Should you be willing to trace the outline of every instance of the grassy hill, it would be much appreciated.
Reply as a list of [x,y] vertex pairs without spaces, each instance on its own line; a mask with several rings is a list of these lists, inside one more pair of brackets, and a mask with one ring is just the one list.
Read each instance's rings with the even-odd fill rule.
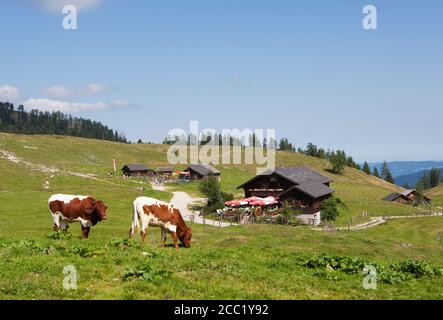
[[427,191],[427,195],[428,194],[432,196],[439,196],[443,195],[443,183],[442,183],[436,187],[433,188]]
[[[131,201],[141,193],[139,183],[107,175],[112,169],[112,158],[116,159],[120,168],[124,163],[141,162],[153,167],[166,164],[166,145],[133,145],[66,137],[0,134],[0,150],[13,152],[22,160],[18,163],[0,157],[0,298],[53,299],[73,298],[92,299],[96,298],[153,299],[251,299],[347,299],[442,298],[443,277],[419,277],[392,284],[380,282],[376,291],[363,290],[361,274],[306,266],[306,260],[315,259],[315,253],[337,254],[349,257],[356,263],[361,259],[388,268],[391,264],[408,259],[425,260],[432,264],[443,266],[442,247],[436,236],[443,231],[442,218],[421,218],[390,222],[386,225],[364,231],[331,233],[313,231],[308,228],[265,225],[240,226],[224,229],[193,225],[194,233],[192,249],[159,248],[161,231],[150,228],[147,245],[126,241],[132,215]],[[346,169],[344,176],[333,175],[326,171],[328,164],[324,161],[297,154],[278,153],[277,164],[294,165],[307,165],[334,178],[332,186],[350,208],[341,223],[365,210],[374,215],[409,213],[411,208],[383,202],[379,199],[398,188],[354,169]],[[105,200],[109,207],[109,219],[92,228],[90,240],[79,239],[80,225],[73,225],[70,229],[71,238],[54,239],[51,220],[47,206],[47,198],[55,192],[94,195]],[[218,167],[222,172],[223,190],[239,193],[236,186],[255,175],[254,166],[223,165]],[[79,290],[67,291],[62,289],[63,267],[71,263],[79,270]],[[165,200],[170,199],[170,193],[147,190],[145,194]],[[131,270],[144,272],[150,276],[143,279],[131,276]],[[53,173],[47,172],[48,166],[63,170]],[[183,187],[195,192],[196,184],[190,184]],[[94,174],[88,178],[72,173]],[[49,179],[49,189],[43,184]]]
[[443,183],[440,184],[440,185],[431,189],[427,191],[426,190],[426,195],[433,199],[433,202],[438,205],[443,205]]
[[[144,163],[153,168],[167,164],[166,153],[169,147],[165,145],[147,145],[141,144],[133,145],[103,141],[57,136],[33,136],[0,134],[0,150],[6,150],[14,153],[24,160],[37,164],[87,174],[94,174],[99,178],[109,182],[123,184],[120,178],[110,177],[106,174],[112,171],[112,160],[117,159],[118,170],[126,163]],[[346,168],[344,175],[335,175],[328,172],[329,165],[327,161],[295,153],[277,152],[276,165],[297,166],[306,165],[334,179],[332,186],[336,191],[336,195],[344,200],[350,210],[340,218],[339,223],[346,223],[350,218],[359,216],[363,210],[375,216],[411,213],[412,208],[405,206],[384,202],[380,199],[392,192],[400,190],[398,187],[354,169]],[[236,196],[242,196],[242,190],[236,189],[240,184],[255,176],[256,166],[250,165],[221,165],[217,167],[222,171],[222,190],[232,193]],[[198,193],[196,184],[182,185],[176,187],[194,194]],[[76,192],[74,183],[72,192]],[[56,191],[52,187],[50,191]]]

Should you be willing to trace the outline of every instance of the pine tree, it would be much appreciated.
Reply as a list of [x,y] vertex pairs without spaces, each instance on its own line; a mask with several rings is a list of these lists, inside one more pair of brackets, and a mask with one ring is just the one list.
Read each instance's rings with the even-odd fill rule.
[[342,174],[346,166],[347,160],[345,155],[344,152],[338,151],[335,153],[333,152],[330,159],[330,162],[332,166],[332,171],[337,174]]
[[305,154],[309,156],[316,157],[318,156],[318,147],[312,143],[308,143]]
[[279,149],[280,151],[284,151],[295,152],[296,149],[295,148],[292,143],[291,144],[287,138],[282,138],[279,143]]
[[378,170],[377,167],[374,167],[373,174],[375,177],[380,178],[380,175]]
[[352,168],[356,168],[356,164],[352,157],[350,155],[347,159],[347,166],[351,167]]
[[392,172],[388,172],[385,179],[386,181],[392,184],[395,184],[395,181],[391,173]]
[[441,180],[441,172],[439,168],[433,168],[429,171],[424,172],[422,177],[419,181],[420,186],[424,188],[422,189],[425,190],[435,187],[440,184]]
[[366,174],[371,175],[371,171],[368,163],[365,161],[363,167],[363,172],[368,173]]
[[390,183],[395,184],[395,183],[394,179],[390,170],[387,162],[385,161],[384,160],[382,167],[381,177],[386,181]]
[[430,182],[431,188],[439,185],[441,181],[441,172],[439,168],[432,168],[430,172]]
[[419,181],[418,184],[425,190],[432,188],[431,181],[431,177],[430,172],[424,172],[422,177]]

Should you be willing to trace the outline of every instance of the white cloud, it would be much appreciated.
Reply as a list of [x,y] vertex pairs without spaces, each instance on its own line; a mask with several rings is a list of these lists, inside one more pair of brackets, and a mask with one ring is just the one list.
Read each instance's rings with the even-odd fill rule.
[[107,109],[120,107],[125,107],[129,106],[129,103],[125,101],[114,101],[110,103],[96,102],[98,103],[81,103],[60,101],[43,98],[35,99],[36,98],[31,98],[22,103],[29,110],[33,109],[37,109],[40,111],[60,111],[66,113],[84,111],[104,110]]
[[50,96],[53,97],[61,98],[70,97],[73,95],[73,91],[70,89],[64,86],[58,85],[54,86],[52,86],[45,89],[44,92],[45,94]]
[[64,6],[68,5],[72,5],[76,7],[78,11],[82,11],[90,9],[99,5],[105,1],[101,0],[27,0],[33,2],[47,10],[51,12],[57,13],[61,13]]
[[90,96],[108,91],[110,90],[110,87],[108,86],[95,83],[90,83],[84,88],[79,89],[71,88],[61,85],[57,85],[45,88],[44,90],[44,94],[51,97],[60,98],[64,98],[81,97]]
[[105,92],[109,90],[110,88],[107,86],[99,84],[93,83],[89,83],[91,84],[88,84],[85,90],[85,93],[89,95]]
[[20,92],[18,88],[10,85],[0,85],[0,101],[9,102],[11,102],[18,98],[20,94]]
[[124,107],[128,107],[129,105],[129,103],[127,101],[123,100],[116,100],[112,102],[112,105],[115,107],[119,107],[123,108]]

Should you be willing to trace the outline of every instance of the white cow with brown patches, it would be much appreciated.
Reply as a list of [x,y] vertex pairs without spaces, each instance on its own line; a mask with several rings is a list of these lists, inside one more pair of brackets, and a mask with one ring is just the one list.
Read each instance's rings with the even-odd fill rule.
[[179,249],[177,238],[188,248],[190,247],[192,235],[192,229],[187,227],[178,209],[174,208],[171,204],[152,198],[146,197],[139,197],[133,201],[133,219],[130,231],[130,238],[134,237],[135,230],[139,228],[143,243],[145,240],[148,226],[160,227],[162,230],[162,236],[163,244],[165,245],[167,233],[171,233],[176,249]]
[[60,230],[60,229],[66,231],[68,228],[70,223],[80,222],[82,227],[82,233],[85,238],[88,238],[90,227],[95,225],[99,222],[107,219],[107,211],[108,207],[100,200],[96,200],[90,196],[72,195],[56,194],[49,198],[48,203],[53,221],[53,227],[55,231]]

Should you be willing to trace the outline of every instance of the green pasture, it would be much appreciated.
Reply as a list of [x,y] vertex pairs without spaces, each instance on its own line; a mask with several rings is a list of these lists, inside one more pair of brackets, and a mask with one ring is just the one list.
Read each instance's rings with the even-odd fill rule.
[[[142,193],[167,201],[171,196],[169,192],[152,191],[147,184],[106,174],[112,170],[112,159],[116,158],[120,165],[127,162],[141,162],[153,167],[165,164],[165,146],[143,145],[131,145],[62,137],[0,135],[0,149],[13,152],[26,161],[76,172],[97,174],[94,179],[73,176],[62,171],[53,176],[0,158],[0,298],[5,299],[443,299],[443,277],[439,275],[412,277],[390,284],[380,281],[376,290],[365,290],[361,284],[365,275],[334,270],[329,267],[308,268],[303,262],[320,254],[339,255],[354,260],[363,259],[369,263],[387,267],[410,259],[423,261],[437,268],[443,268],[442,242],[443,218],[414,218],[395,221],[368,230],[351,232],[333,232],[313,231],[306,227],[294,227],[271,225],[250,225],[222,229],[192,224],[194,235],[191,248],[175,251],[169,238],[167,248],[160,247],[160,230],[151,228],[145,244],[141,245],[138,236],[134,242],[127,241],[132,215],[131,202]],[[412,208],[383,202],[379,200],[396,187],[352,169],[347,169],[343,176],[332,175],[326,171],[327,163],[321,160],[293,154],[279,153],[278,160],[288,165],[308,165],[334,178],[333,187],[350,208],[345,216],[340,218],[342,223],[366,210],[372,215],[412,214]],[[53,193],[90,194],[104,200],[109,207],[109,219],[93,227],[88,240],[81,239],[80,225],[72,224],[67,235],[54,235],[46,199]],[[237,186],[255,174],[253,166],[221,166],[223,190],[240,195]],[[68,265],[74,265],[78,272],[78,289],[70,291],[63,289],[63,268]],[[198,194],[196,183],[172,187]],[[49,188],[45,189],[45,182],[49,178]]]

